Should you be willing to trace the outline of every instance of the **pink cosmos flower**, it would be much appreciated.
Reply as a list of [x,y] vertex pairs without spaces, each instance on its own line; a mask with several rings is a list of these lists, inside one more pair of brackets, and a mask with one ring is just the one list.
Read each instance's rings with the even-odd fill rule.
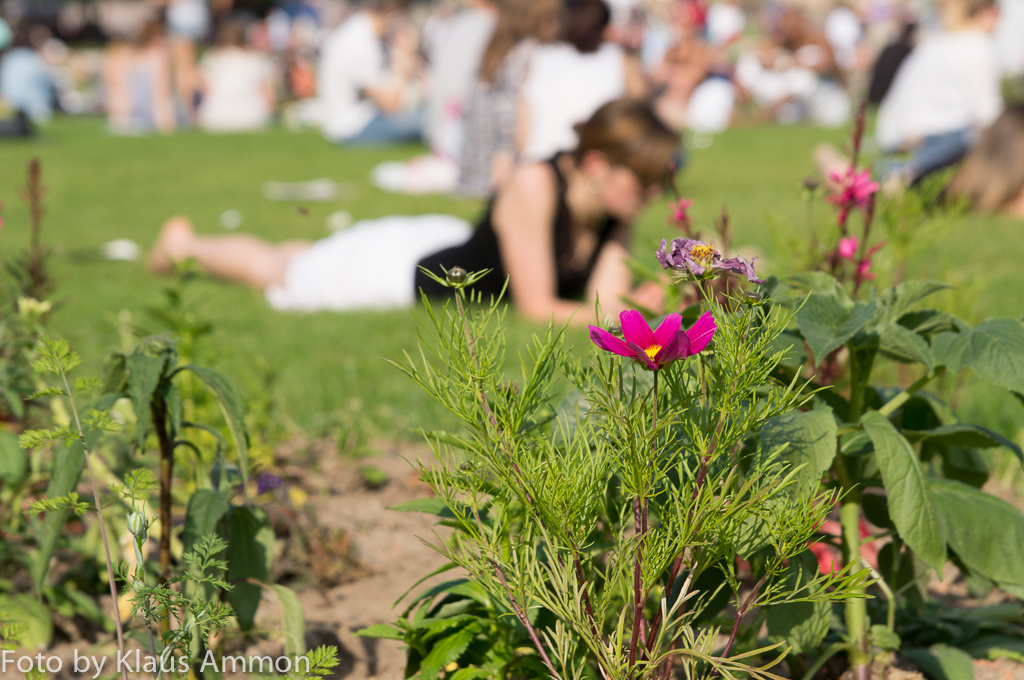
[[831,173],[830,178],[841,187],[840,191],[829,196],[827,200],[840,208],[840,223],[844,225],[849,212],[855,208],[865,208],[873,194],[877,192],[880,187],[879,183],[871,181],[871,175],[869,169],[858,173],[852,165],[845,174]]
[[618,355],[632,358],[647,370],[658,370],[675,360],[688,358],[704,350],[712,338],[717,328],[712,314],[706,311],[689,330],[682,330],[682,317],[678,314],[669,314],[656,330],[652,330],[639,312],[626,309],[620,316],[623,339],[593,325],[589,326],[591,339],[600,348]]
[[859,242],[858,238],[855,236],[850,236],[852,237],[840,239],[837,252],[839,257],[843,259],[852,260],[855,258],[856,252]]

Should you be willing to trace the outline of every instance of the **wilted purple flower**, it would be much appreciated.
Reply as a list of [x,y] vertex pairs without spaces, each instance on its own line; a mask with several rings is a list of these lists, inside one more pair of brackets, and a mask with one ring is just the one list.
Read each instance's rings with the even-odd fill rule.
[[261,473],[256,476],[257,490],[257,495],[282,487],[283,481],[279,476],[268,473]]
[[656,255],[663,267],[689,273],[694,276],[710,278],[724,272],[734,272],[745,276],[750,283],[764,283],[756,275],[753,265],[753,260],[737,257],[723,260],[720,254],[711,246],[701,241],[687,238],[676,238],[669,243],[663,239]]

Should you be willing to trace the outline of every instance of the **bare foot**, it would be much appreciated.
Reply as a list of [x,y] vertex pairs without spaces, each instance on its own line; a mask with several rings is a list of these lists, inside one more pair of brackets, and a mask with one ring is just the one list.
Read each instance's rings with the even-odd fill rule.
[[148,258],[148,266],[151,271],[165,273],[172,271],[175,263],[183,261],[189,257],[189,245],[195,236],[194,230],[190,221],[182,217],[174,217],[165,222]]
[[842,176],[849,170],[850,163],[849,159],[842,155],[831,144],[823,143],[815,147],[813,155],[814,161],[828,188],[833,191],[839,190],[838,183],[832,179],[833,174]]

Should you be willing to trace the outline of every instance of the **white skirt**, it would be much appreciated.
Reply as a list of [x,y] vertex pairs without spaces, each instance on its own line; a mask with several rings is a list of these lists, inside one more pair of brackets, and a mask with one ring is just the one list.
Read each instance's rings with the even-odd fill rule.
[[463,219],[444,215],[425,215],[421,216],[394,216],[359,222],[347,229],[314,243],[308,250],[294,257],[287,267],[284,285],[268,287],[265,294],[271,306],[279,310],[316,311],[321,310],[389,309],[412,306],[417,298],[414,288],[417,263],[431,253],[463,243],[470,237],[474,228]]

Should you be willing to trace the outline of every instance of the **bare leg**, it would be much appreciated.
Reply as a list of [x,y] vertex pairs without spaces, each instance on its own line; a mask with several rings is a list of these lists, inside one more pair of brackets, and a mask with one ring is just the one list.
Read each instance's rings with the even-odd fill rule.
[[165,272],[170,270],[173,262],[194,259],[205,272],[217,277],[244,284],[262,291],[272,285],[284,285],[286,269],[291,259],[311,246],[309,241],[291,241],[275,244],[250,235],[197,236],[190,221],[182,217],[174,217],[165,223],[150,255],[149,266],[154,271]]

